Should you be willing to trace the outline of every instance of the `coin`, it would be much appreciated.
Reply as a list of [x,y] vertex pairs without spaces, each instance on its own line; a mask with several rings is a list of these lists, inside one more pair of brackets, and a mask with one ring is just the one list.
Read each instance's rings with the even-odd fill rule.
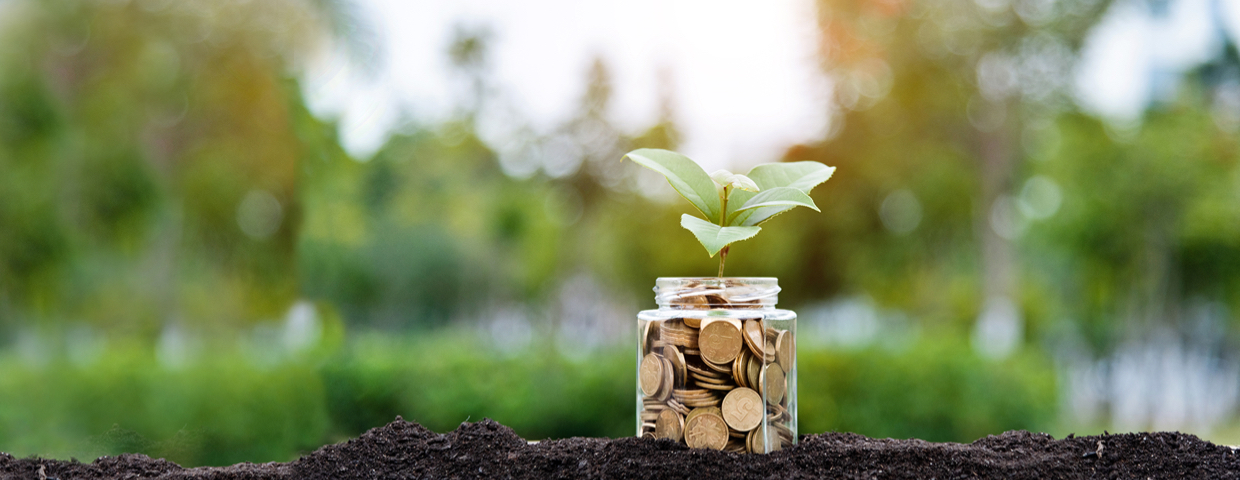
[[662,380],[663,384],[656,396],[659,400],[666,400],[675,386],[674,375],[672,368],[671,362],[664,358],[660,358],[663,365],[663,373]]
[[762,349],[765,344],[763,329],[758,320],[748,320],[744,322],[743,330],[745,343],[755,355],[761,356],[765,355]]
[[667,402],[667,408],[671,409],[676,411],[682,415],[686,415],[689,413],[689,409],[685,405],[681,404],[674,399],[669,399]]
[[655,426],[655,438],[668,438],[674,441],[679,442],[682,436],[684,427],[684,420],[681,414],[669,409],[659,413]]
[[716,385],[724,385],[728,384],[728,380],[724,378],[712,377],[703,376],[696,373],[691,373],[690,375],[699,386],[704,383],[708,383]]
[[686,358],[686,367],[689,371],[700,375],[724,379],[727,376],[720,372],[716,371],[714,368],[707,366],[706,362],[702,361],[699,359],[690,359]]
[[644,357],[639,368],[639,385],[641,390],[644,395],[652,397],[658,392],[663,382],[663,363],[657,354],[651,353]]
[[722,416],[721,410],[717,407],[711,406],[709,407],[703,407],[695,408],[686,415],[685,419],[686,425],[694,417],[706,413],[712,413],[716,415]]
[[738,431],[750,431],[757,427],[765,417],[762,398],[757,392],[751,389],[741,387],[733,390],[724,397],[721,408],[724,419],[728,426]]
[[652,350],[652,343],[658,338],[658,324],[661,322],[655,321],[645,323],[642,327],[641,337],[642,339],[643,353],[649,354]]
[[691,448],[705,448],[717,450],[721,450],[726,447],[729,438],[727,428],[723,418],[712,413],[704,413],[696,416],[686,425],[685,438],[686,444]]
[[736,324],[730,319],[717,319],[703,325],[698,343],[702,352],[702,359],[717,365],[725,364],[735,359],[742,346],[741,332]]
[[775,348],[777,361],[786,372],[791,371],[795,347],[793,335],[790,331],[784,330],[777,335],[775,343]]
[[783,371],[778,364],[770,364],[764,369],[760,380],[763,388],[763,392],[767,402],[773,405],[779,404],[782,400],[786,389],[785,376]]
[[676,385],[682,385],[687,379],[687,374],[684,356],[676,346],[665,346],[662,352],[664,357],[669,361],[672,366]]
[[761,371],[763,361],[761,357],[754,357],[749,360],[747,367],[746,365],[747,383],[752,387],[759,387],[759,378]]
[[781,449],[781,442],[778,435],[765,435],[761,429],[756,429],[750,432],[746,440],[747,449],[751,453],[769,453]]
[[719,391],[727,391],[732,390],[735,386],[728,384],[715,384],[703,382],[697,385],[702,388],[707,389]]
[[705,365],[710,369],[716,372],[726,374],[730,374],[731,370],[731,361],[727,362],[723,364],[716,364],[712,362],[704,360],[703,363]]
[[732,376],[737,385],[743,387],[749,387],[745,380],[746,374],[746,366],[751,356],[747,351],[742,350],[741,354],[733,363]]
[[698,331],[685,325],[684,321],[680,319],[674,319],[663,322],[659,332],[660,340],[666,344],[682,346],[688,348],[699,348]]
[[692,328],[700,328],[701,320],[703,320],[699,317],[686,317],[682,319],[685,325]]

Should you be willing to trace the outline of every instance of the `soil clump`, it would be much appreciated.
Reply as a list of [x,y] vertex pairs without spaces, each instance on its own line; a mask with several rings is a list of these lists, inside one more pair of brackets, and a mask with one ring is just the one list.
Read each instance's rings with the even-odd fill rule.
[[100,458],[90,463],[33,458],[19,459],[0,452],[0,478],[34,480],[145,479],[359,479],[508,478],[515,479],[580,478],[634,479],[641,478],[700,478],[714,480],[750,478],[937,479],[993,478],[1014,479],[1174,478],[1240,479],[1240,454],[1231,447],[1214,445],[1192,435],[1170,432],[1121,434],[1054,439],[1048,435],[1014,431],[964,444],[870,438],[845,432],[803,436],[797,446],[764,455],[692,450],[668,440],[580,438],[527,442],[503,425],[490,420],[462,424],[456,431],[440,434],[399,418],[390,424],[367,431],[358,438],[323,447],[289,463],[241,464],[224,467],[183,468],[171,462],[132,454]]

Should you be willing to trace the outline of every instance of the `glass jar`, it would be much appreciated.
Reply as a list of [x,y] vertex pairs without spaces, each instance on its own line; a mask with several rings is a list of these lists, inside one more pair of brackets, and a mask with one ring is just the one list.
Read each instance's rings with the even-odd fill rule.
[[779,286],[776,278],[708,278],[657,278],[655,290],[658,309],[638,313],[637,378],[637,435],[642,437],[669,438],[693,448],[709,448],[734,452],[767,453],[797,442],[795,312],[775,308]]

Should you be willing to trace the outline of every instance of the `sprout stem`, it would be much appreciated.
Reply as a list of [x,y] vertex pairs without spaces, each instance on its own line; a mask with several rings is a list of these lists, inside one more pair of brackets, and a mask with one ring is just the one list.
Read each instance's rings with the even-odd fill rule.
[[[720,215],[719,224],[722,227],[726,227],[727,207],[727,202],[730,191],[731,185],[725,185],[721,191],[721,204],[722,206]],[[718,276],[719,278],[723,278],[726,257],[730,247],[730,245],[725,245],[720,252],[720,264]]]

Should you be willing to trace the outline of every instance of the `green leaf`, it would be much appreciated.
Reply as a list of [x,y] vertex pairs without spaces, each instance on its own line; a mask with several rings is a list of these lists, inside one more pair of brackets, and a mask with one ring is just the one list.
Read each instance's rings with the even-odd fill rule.
[[[804,206],[820,212],[818,208],[809,196],[797,189],[789,187],[776,187],[757,193],[736,210],[734,215],[739,215],[747,211],[763,208],[770,208],[787,210],[799,206]],[[729,224],[735,223],[729,220]]]
[[[813,188],[831,177],[836,168],[811,161],[765,164],[754,167],[747,175],[757,183],[762,191],[782,187],[794,188],[808,195]],[[768,206],[737,212],[757,194],[734,190],[728,198],[728,225],[754,226],[762,223],[778,215],[795,207],[784,205]]]
[[742,227],[722,227],[685,213],[682,217],[681,226],[691,231],[708,252],[712,258],[726,246],[732,243],[750,238],[757,234],[762,229],[756,226]]
[[739,189],[757,193],[760,189],[754,181],[745,175],[735,174],[725,169],[721,169],[709,175],[721,188],[733,185]]
[[717,219],[721,218],[721,204],[714,182],[699,165],[687,157],[675,152],[659,149],[637,149],[625,155],[638,164],[656,171],[664,175],[673,188],[703,214],[706,218]]
[[779,163],[764,164],[754,167],[748,174],[758,185],[763,190],[779,187],[788,187],[795,188],[807,194],[816,186],[826,181],[832,176],[835,169],[818,162],[810,161]]

